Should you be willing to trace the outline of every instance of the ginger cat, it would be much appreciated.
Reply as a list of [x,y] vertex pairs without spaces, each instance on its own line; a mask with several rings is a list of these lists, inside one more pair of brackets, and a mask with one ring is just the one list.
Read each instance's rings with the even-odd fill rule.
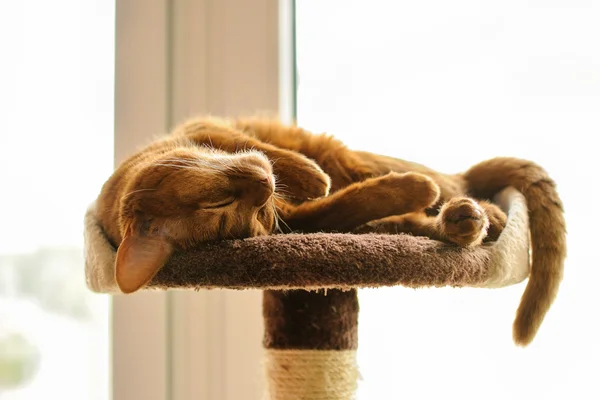
[[415,163],[349,149],[331,136],[311,133],[293,125],[284,125],[274,120],[201,118],[188,121],[179,126],[168,136],[154,142],[121,164],[103,187],[98,200],[98,217],[113,245],[117,247],[116,280],[123,293],[132,293],[148,283],[175,250],[188,248],[204,241],[255,236],[284,230],[398,233],[402,232],[425,236],[462,246],[470,246],[497,239],[506,221],[506,216],[497,206],[485,201],[507,186],[513,186],[524,194],[529,207],[533,257],[531,274],[512,329],[515,342],[524,346],[532,341],[558,290],[566,254],[565,224],[561,202],[553,182],[542,168],[529,161],[510,158],[497,158],[478,164],[464,173],[455,175],[442,174]]

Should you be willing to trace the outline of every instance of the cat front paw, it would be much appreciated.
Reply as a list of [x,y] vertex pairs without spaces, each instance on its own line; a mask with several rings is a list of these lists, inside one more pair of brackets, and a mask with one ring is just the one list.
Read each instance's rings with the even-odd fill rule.
[[398,186],[402,189],[403,193],[410,204],[408,208],[412,211],[423,210],[432,206],[437,202],[440,196],[440,188],[430,177],[416,172],[407,172],[403,174],[392,173],[388,175],[395,175],[398,182]]
[[490,221],[485,211],[474,199],[466,198],[455,198],[451,199],[442,206],[440,213],[437,218],[438,231],[451,242],[464,247],[477,245],[481,243],[486,236]]
[[293,156],[284,157],[275,161],[273,165],[277,180],[277,189],[279,193],[285,196],[300,200],[304,200],[320,198],[328,195],[331,185],[330,177],[314,162],[306,157],[294,154]]

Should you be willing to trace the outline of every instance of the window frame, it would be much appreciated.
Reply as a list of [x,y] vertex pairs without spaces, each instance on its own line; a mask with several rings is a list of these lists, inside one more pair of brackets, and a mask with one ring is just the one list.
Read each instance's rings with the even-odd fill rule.
[[[144,144],[191,116],[207,113],[223,116],[234,116],[259,112],[277,112],[282,120],[290,120],[294,112],[293,27],[293,0],[260,0],[250,3],[239,0],[158,0],[153,2],[131,0],[116,3],[115,118],[115,165]],[[182,291],[142,291],[132,295],[115,295],[112,304],[112,392],[114,400],[162,399],[181,400],[193,398],[226,400],[231,399],[261,399],[263,394],[262,369],[262,337],[261,292],[220,290]]]

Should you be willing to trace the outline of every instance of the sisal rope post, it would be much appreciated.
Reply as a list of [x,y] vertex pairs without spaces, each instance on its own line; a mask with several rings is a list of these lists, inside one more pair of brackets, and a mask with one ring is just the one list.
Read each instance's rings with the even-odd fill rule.
[[308,399],[331,400],[347,400],[355,398],[359,374],[356,359],[356,353],[358,342],[358,303],[357,290],[323,290],[312,292],[301,290],[279,291],[263,291],[263,313],[265,325],[265,334],[263,343],[265,348],[265,370],[268,400],[304,400]]

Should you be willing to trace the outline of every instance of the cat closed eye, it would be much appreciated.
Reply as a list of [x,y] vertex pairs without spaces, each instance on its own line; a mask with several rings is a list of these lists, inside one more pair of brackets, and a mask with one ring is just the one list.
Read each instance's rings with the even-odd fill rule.
[[235,198],[231,198],[215,204],[203,205],[201,205],[201,208],[204,209],[216,209],[225,207],[230,205],[234,203],[235,202]]

